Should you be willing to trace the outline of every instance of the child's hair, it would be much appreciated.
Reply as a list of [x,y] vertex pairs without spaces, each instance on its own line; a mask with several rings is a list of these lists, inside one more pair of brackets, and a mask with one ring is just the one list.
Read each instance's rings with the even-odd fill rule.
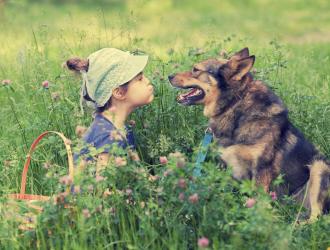
[[[83,59],[76,57],[74,58],[72,58],[66,61],[66,65],[68,69],[77,73],[81,72],[79,71],[84,71],[88,72],[89,65],[89,61],[87,59]],[[96,107],[96,111],[97,113],[101,113],[111,107],[111,96],[110,98],[103,107]],[[87,94],[83,96],[85,100],[95,103],[95,101],[86,93]],[[126,93],[128,86],[128,84],[129,82],[128,82],[121,85],[120,86]]]

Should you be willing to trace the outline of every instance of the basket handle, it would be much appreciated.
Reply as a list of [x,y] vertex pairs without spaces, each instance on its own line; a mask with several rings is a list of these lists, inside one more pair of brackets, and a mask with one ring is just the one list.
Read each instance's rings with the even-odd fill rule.
[[36,147],[42,138],[46,135],[51,133],[56,134],[61,137],[65,145],[67,153],[69,168],[69,175],[73,180],[74,171],[73,158],[71,149],[69,141],[62,133],[55,131],[45,131],[37,137],[32,144],[26,157],[27,157],[26,161],[25,162],[22,174],[20,195],[25,195],[26,183],[28,169],[31,161],[31,156]]

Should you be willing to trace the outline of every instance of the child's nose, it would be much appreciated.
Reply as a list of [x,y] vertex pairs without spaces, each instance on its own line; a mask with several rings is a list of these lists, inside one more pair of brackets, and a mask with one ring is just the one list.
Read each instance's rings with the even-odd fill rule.
[[147,85],[152,85],[149,79],[147,77],[146,80]]

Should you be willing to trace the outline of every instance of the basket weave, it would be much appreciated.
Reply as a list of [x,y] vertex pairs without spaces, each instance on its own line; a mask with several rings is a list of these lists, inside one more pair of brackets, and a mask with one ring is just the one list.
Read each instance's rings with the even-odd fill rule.
[[[39,142],[47,135],[52,134],[56,134],[61,138],[65,145],[67,153],[69,169],[69,176],[73,181],[74,171],[73,158],[70,144],[71,144],[70,140],[65,137],[62,133],[54,131],[45,131],[36,138],[32,144],[26,157],[27,157],[24,166],[22,174],[21,181],[20,193],[7,194],[9,201],[7,205],[10,205],[11,207],[15,207],[15,201],[23,201],[25,206],[34,212],[40,213],[43,209],[40,205],[40,202],[50,200],[50,196],[39,195],[35,194],[26,194],[26,186],[27,174],[30,164],[31,160],[31,156]],[[30,222],[31,213],[27,216],[26,214],[21,216],[16,213],[17,218],[24,218],[20,221],[21,223],[20,228],[24,230],[32,229],[35,226]],[[17,213],[18,211],[19,204],[16,204],[16,209],[11,210],[12,212]],[[25,216],[27,219],[26,221],[24,220]],[[69,192],[69,186],[68,189]]]

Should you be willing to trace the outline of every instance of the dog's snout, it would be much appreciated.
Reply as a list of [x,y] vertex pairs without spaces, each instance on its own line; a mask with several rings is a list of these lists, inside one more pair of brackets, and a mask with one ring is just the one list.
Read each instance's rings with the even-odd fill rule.
[[168,77],[169,81],[170,81],[176,76],[172,74],[173,75],[169,75]]

